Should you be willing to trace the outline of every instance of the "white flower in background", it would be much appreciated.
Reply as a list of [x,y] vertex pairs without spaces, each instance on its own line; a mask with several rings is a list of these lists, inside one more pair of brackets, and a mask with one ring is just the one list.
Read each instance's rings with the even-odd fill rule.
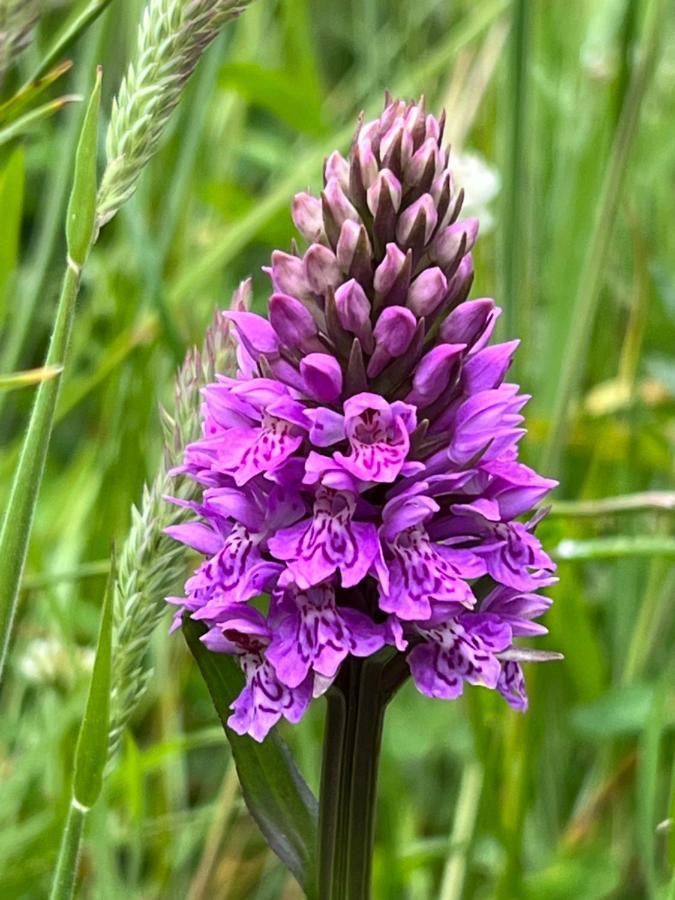
[[19,671],[27,681],[33,684],[70,685],[79,675],[92,670],[95,654],[92,648],[68,648],[59,639],[51,637],[30,640],[18,662]]
[[484,158],[475,152],[469,151],[452,154],[453,177],[458,187],[463,188],[465,193],[462,213],[462,217],[476,217],[480,219],[480,228],[481,234],[485,234],[492,230],[494,223],[494,217],[491,207],[494,200],[498,194],[501,186],[500,176],[498,170],[487,163]]

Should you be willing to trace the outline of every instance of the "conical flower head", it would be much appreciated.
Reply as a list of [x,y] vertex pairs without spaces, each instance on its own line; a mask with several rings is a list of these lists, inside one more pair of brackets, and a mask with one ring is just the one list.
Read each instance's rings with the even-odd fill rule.
[[[513,637],[544,630],[530,622],[548,605],[534,592],[554,581],[554,566],[533,533],[536,520],[521,521],[555,484],[517,461],[526,397],[504,379],[518,343],[489,344],[499,310],[490,299],[467,300],[474,275],[471,254],[479,223],[459,218],[463,194],[455,188],[443,142],[443,122],[426,113],[423,104],[389,102],[379,120],[359,125],[347,159],[335,152],[326,160],[321,195],[298,194],[292,204],[293,219],[308,245],[302,254],[275,251],[268,271],[272,284],[267,317],[251,314],[242,300],[250,289],[246,284],[229,316],[238,335],[237,377],[222,376],[204,391],[203,438],[189,447],[179,473],[195,480],[203,489],[194,520],[172,534],[206,556],[190,580],[178,605],[209,626],[204,641],[213,650],[239,656],[247,684],[235,707],[231,725],[260,739],[281,716],[296,722],[312,698],[327,689],[348,654],[405,653],[417,688],[433,697],[456,698],[466,682],[498,689],[512,706],[524,708],[527,701]],[[250,603],[262,593],[269,597],[266,605]]]

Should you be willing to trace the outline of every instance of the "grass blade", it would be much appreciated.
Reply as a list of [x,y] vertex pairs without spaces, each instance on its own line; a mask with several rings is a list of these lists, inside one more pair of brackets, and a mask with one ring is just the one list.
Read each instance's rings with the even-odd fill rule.
[[616,132],[598,202],[593,230],[588,243],[571,320],[571,328],[567,338],[557,390],[553,406],[551,424],[541,469],[555,476],[563,451],[570,407],[583,378],[585,361],[601,290],[607,257],[618,212],[629,158],[636,132],[643,101],[655,70],[663,30],[662,1],[656,5],[643,57],[635,72]]
[[27,386],[35,385],[54,378],[62,372],[63,368],[61,365],[46,365],[39,368],[14,373],[7,375],[0,375],[0,391],[8,391]]
[[503,296],[506,333],[510,336],[521,334],[521,322],[520,307],[522,303],[524,266],[523,262],[526,254],[524,213],[526,205],[527,139],[527,78],[530,26],[530,0],[514,0],[511,17],[511,32],[509,36],[509,129],[505,170],[503,204]]
[[86,706],[79,733],[75,754],[72,795],[49,900],[65,900],[73,896],[83,826],[87,814],[99,797],[107,758],[111,676],[112,619],[115,575],[115,558],[114,551],[105,593],[95,659]]
[[565,539],[559,543],[553,554],[556,559],[567,561],[576,561],[633,557],[647,557],[656,556],[675,557],[675,538],[665,535],[641,536],[617,535],[616,536],[588,539]]
[[[14,479],[0,534],[0,683],[2,678],[16,607],[20,582],[28,546],[40,486],[42,479],[60,385],[60,378],[42,382],[38,390]],[[86,254],[82,255],[82,250],[88,243],[83,237],[87,221],[91,221],[95,197],[97,132],[101,85],[101,74],[99,70],[84,121],[76,155],[74,183],[68,215],[69,260],[63,282],[53,331],[47,355],[45,366],[63,365],[70,339],[81,270]]]
[[55,38],[53,43],[44,56],[27,84],[33,84],[38,81],[58,62],[62,59],[72,45],[105,10],[110,4],[112,0],[91,0],[86,7],[69,22],[67,22]]
[[67,95],[48,102],[27,113],[0,130],[0,147],[21,136],[42,121],[62,109],[67,105],[74,102],[78,102],[82,99],[77,95]]

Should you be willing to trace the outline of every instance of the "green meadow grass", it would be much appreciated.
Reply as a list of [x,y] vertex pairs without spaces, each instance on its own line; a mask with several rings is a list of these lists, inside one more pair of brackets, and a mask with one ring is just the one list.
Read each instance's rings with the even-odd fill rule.
[[[257,0],[207,51],[134,198],[102,232],[84,272],[0,701],[0,898],[47,897],[71,798],[75,748],[87,697],[112,541],[123,544],[133,505],[161,463],[162,433],[157,405],[171,402],[175,369],[243,276],[253,273],[257,309],[262,310],[268,280],[260,270],[274,247],[288,249],[293,233],[288,206],[294,192],[319,185],[323,156],[347,147],[357,113],[379,111],[384,89],[448,109],[448,136],[456,150],[477,152],[500,175],[501,191],[491,205],[494,225],[478,242],[473,296],[493,295],[505,308],[500,335],[523,338],[515,373],[532,399],[523,456],[562,482],[540,534],[561,565],[543,646],[564,652],[565,661],[528,670],[531,710],[523,717],[477,687],[456,703],[431,702],[406,685],[387,713],[381,771],[373,893],[375,900],[577,900],[675,898],[675,451],[675,9],[665,0],[295,0]],[[169,614],[146,649],[155,671],[87,821],[78,875],[81,898],[178,900],[298,898],[300,890],[266,846],[244,806],[226,742],[203,681],[180,636],[168,636]],[[0,136],[0,508],[4,510],[38,380],[57,374],[42,368],[63,274],[66,210],[83,104],[53,104],[58,96],[91,94],[98,62],[104,69],[99,156],[112,100],[133,51],[142,2],[46,2],[34,41],[3,81],[0,103],[40,69],[67,15],[107,8],[71,45],[67,30],[53,63],[68,57],[74,65],[29,108],[50,107]],[[318,703],[300,727],[282,728],[311,786],[318,786],[323,709]]]

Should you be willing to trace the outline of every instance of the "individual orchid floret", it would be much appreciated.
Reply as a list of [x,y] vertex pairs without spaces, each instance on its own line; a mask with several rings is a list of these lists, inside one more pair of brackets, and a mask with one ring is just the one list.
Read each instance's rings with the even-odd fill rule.
[[419,104],[391,101],[373,122],[360,122],[348,155],[329,154],[319,197],[303,192],[293,200],[293,219],[306,245],[272,253],[266,317],[249,312],[250,280],[241,286],[229,317],[238,342],[236,377],[223,375],[203,390],[202,438],[190,444],[175,475],[193,481],[199,499],[190,506],[195,518],[169,532],[203,557],[180,598],[170,598],[182,615],[203,623],[206,647],[238,658],[246,685],[233,707],[232,728],[260,740],[281,717],[296,722],[311,701],[368,655],[409,672],[421,693],[452,700],[472,683],[497,691],[517,710],[527,706],[521,661],[546,657],[517,644],[546,630],[534,621],[550,604],[536,592],[555,582],[555,567],[535,533],[540,505],[555,483],[518,461],[519,445],[525,433],[523,409],[529,397],[506,379],[518,342],[490,343],[500,310],[490,298],[468,299],[475,273],[471,253],[478,235],[478,219],[460,217],[464,193],[455,188],[448,151],[443,145],[443,123]]
[[312,698],[312,678],[306,678],[292,689],[281,682],[264,652],[271,642],[271,632],[262,615],[256,609],[248,608],[239,611],[237,617],[229,620],[222,626],[213,626],[204,636],[203,640],[209,650],[238,656],[245,679],[245,688],[232,705],[233,713],[228,720],[228,725],[239,734],[249,734],[255,739],[261,741],[282,716],[292,723],[298,723]]
[[294,689],[304,682],[310,670],[329,681],[334,679],[343,660],[350,654],[359,657],[367,657],[381,649],[385,644],[386,632],[384,625],[375,623],[359,610],[336,605],[335,590],[329,582],[304,590],[290,582],[279,588],[273,599],[270,620],[273,627],[273,636],[266,653],[281,682]]

